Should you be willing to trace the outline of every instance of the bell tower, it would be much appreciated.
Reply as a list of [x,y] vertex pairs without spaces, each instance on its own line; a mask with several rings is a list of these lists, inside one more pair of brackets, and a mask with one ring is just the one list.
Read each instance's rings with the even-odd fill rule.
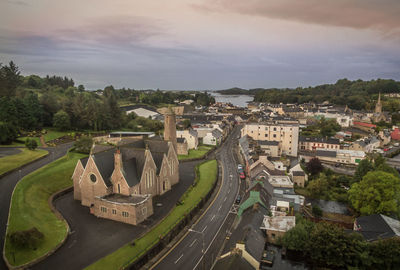
[[177,144],[176,125],[176,118],[175,114],[172,109],[173,108],[168,108],[164,114],[164,140],[167,141],[171,141],[174,146],[175,150],[177,150]]
[[382,108],[381,99],[381,95],[379,91],[379,94],[378,99],[375,109],[375,113],[382,113]]

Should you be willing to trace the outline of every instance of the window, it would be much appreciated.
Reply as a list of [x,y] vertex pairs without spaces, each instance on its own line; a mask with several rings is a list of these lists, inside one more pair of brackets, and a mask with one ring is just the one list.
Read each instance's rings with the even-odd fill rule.
[[274,240],[275,238],[275,234],[273,232],[271,235]]
[[253,131],[250,132],[253,133]]
[[105,212],[107,212],[107,208],[102,206],[101,208],[101,212],[107,213]]
[[258,136],[260,136],[260,133],[258,133]]
[[118,184],[118,193],[121,193],[120,186],[120,184]]
[[97,179],[95,175],[94,174],[90,174],[90,179],[94,184],[97,180]]
[[265,134],[265,137],[268,137],[268,134]]
[[116,215],[117,213],[116,209],[112,209],[112,214]]
[[142,215],[145,215],[143,216],[147,215],[147,207],[144,207],[140,210],[142,210]]
[[149,176],[147,171],[145,174],[145,182],[146,188],[149,188]]
[[278,128],[274,127],[273,130],[276,131],[277,129]]
[[268,129],[268,127],[265,127],[266,132]]
[[276,134],[274,134],[273,137],[276,138]]
[[124,211],[122,213],[123,218],[124,217],[129,217],[129,213]]

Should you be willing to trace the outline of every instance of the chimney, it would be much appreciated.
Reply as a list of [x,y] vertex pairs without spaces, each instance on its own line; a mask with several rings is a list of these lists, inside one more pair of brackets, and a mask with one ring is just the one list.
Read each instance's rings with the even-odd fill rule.
[[114,169],[117,170],[115,169],[120,169],[121,171],[122,167],[122,153],[121,155],[120,150],[121,149],[117,148],[115,153],[114,156]]

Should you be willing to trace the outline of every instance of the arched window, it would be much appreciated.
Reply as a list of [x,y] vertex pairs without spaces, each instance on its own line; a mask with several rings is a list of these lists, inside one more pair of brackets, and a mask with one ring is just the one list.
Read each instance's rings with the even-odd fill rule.
[[150,172],[151,184],[152,187],[154,184],[154,172],[152,169]]
[[146,171],[145,178],[146,188],[148,188],[149,187],[149,183],[148,174]]

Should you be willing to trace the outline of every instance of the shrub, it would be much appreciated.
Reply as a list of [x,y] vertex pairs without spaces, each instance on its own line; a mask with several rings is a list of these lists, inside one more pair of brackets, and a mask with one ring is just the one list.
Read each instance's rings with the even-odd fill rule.
[[25,146],[30,150],[35,150],[37,147],[38,146],[36,140],[28,138],[25,141]]
[[43,233],[42,233],[35,227],[32,228],[27,230],[21,231],[16,231],[10,234],[9,235],[10,242],[16,247],[21,248],[22,248],[36,249],[39,243],[44,237]]

